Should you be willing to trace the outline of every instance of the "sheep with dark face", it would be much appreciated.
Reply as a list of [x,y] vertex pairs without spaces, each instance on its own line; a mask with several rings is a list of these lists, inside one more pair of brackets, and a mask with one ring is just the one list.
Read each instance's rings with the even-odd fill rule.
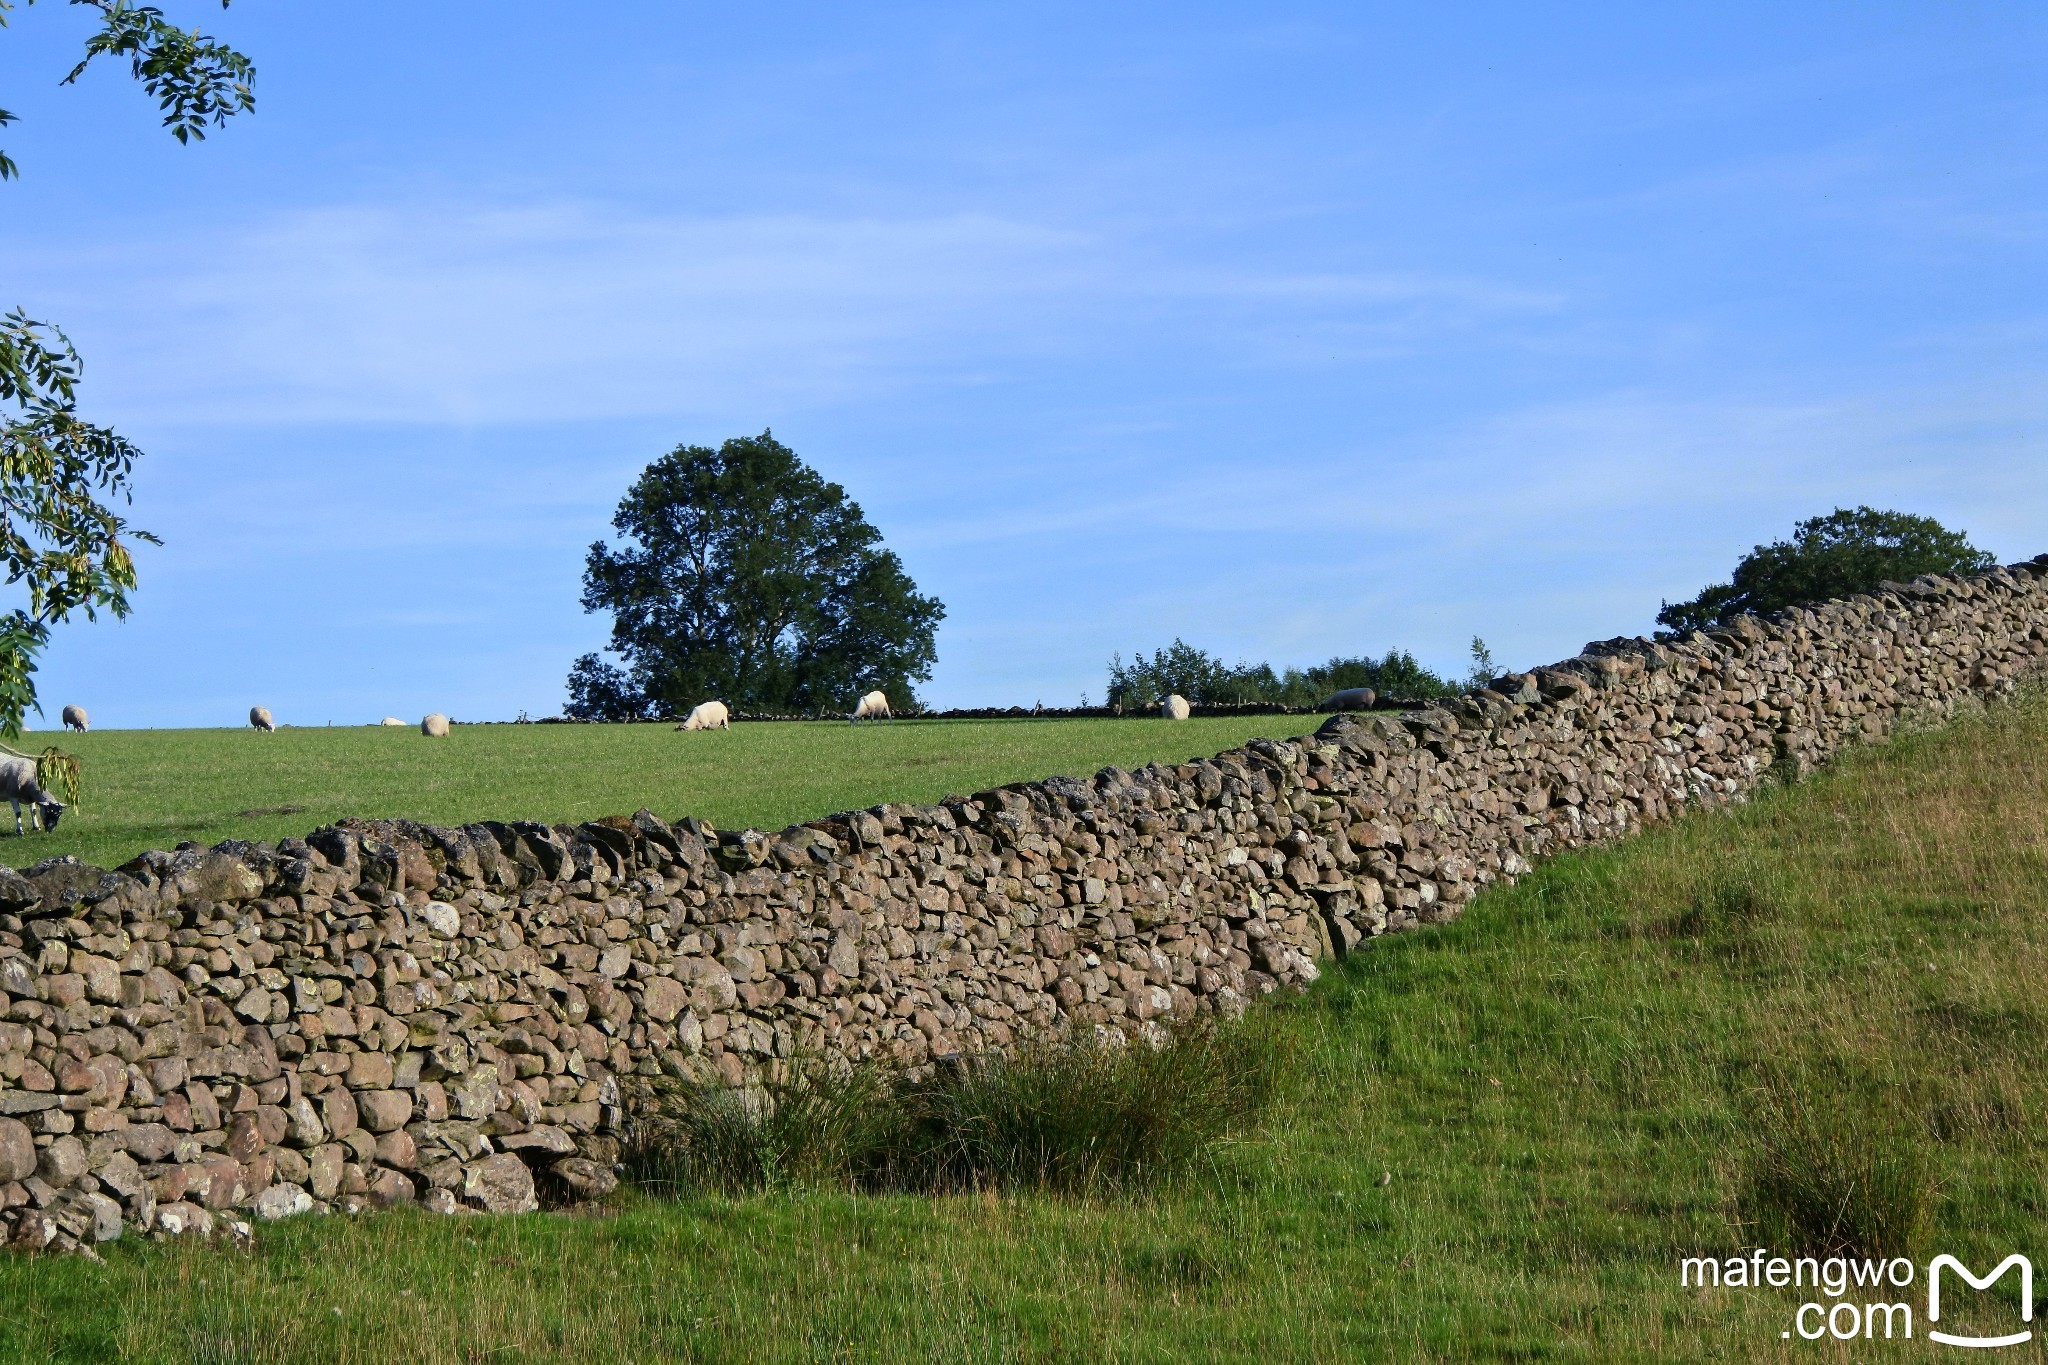
[[40,784],[37,761],[32,757],[0,756],[0,797],[8,800],[14,812],[18,837],[23,834],[21,811],[23,803],[27,803],[37,828],[46,832],[54,831],[66,806],[46,793]]

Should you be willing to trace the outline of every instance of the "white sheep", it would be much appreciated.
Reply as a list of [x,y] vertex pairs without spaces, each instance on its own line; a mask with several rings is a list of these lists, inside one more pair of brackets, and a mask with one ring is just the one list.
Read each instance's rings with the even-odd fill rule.
[[253,706],[249,713],[249,724],[260,731],[265,732],[274,732],[275,728],[271,713],[267,708],[260,706]]
[[426,715],[421,722],[421,733],[427,737],[447,737],[450,732],[450,721],[444,714],[436,712]]
[[401,719],[391,716],[385,716],[378,724],[383,727],[393,727],[402,728],[406,725]]
[[32,819],[40,831],[54,831],[66,807],[45,792],[40,785],[37,760],[31,757],[15,756],[0,756],[0,797],[9,800],[16,819],[18,837],[22,835],[21,807],[25,801],[30,804]]
[[1331,695],[1318,705],[1317,710],[1328,712],[1370,710],[1378,699],[1373,688],[1361,687],[1342,690]]
[[855,723],[863,719],[870,720],[885,716],[893,722],[893,715],[886,694],[878,689],[868,693],[860,698],[855,711],[850,718],[850,723]]
[[63,707],[61,715],[62,723],[67,730],[86,732],[89,728],[89,719],[86,710],[82,707],[72,704]]
[[1190,715],[1190,706],[1187,700],[1178,693],[1170,695],[1161,703],[1162,717],[1173,720],[1187,720]]
[[675,727],[678,731],[689,731],[708,730],[714,728],[730,730],[730,715],[728,707],[720,701],[708,701],[695,706],[683,722]]

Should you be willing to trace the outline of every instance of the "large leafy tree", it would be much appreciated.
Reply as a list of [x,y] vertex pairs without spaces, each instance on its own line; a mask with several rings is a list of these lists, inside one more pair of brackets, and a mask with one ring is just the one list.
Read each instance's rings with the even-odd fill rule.
[[[81,610],[90,620],[102,610],[125,617],[136,570],[123,538],[155,542],[153,536],[128,526],[109,504],[129,502],[131,470],[139,452],[113,430],[80,417],[76,407],[82,361],[62,331],[17,309],[0,319],[0,567],[18,595],[15,606],[0,614],[0,736],[15,737],[28,711],[37,708],[34,660],[48,642],[51,627]],[[172,25],[158,9],[117,0],[69,0],[96,12],[99,25],[85,43],[84,56],[62,81],[72,83],[100,56],[128,58],[132,76],[159,102],[164,124],[182,144],[203,138],[207,128],[253,107],[253,66],[246,57],[213,39]],[[0,181],[18,175],[16,163],[0,151]],[[14,4],[0,0],[0,27],[5,27]],[[0,127],[16,120],[0,109]]]
[[944,607],[921,593],[855,503],[765,430],[760,437],[730,439],[717,449],[683,445],[648,467],[623,498],[612,521],[621,543],[597,542],[588,550],[582,602],[586,610],[613,614],[611,649],[626,662],[623,668],[590,653],[576,661],[569,680],[571,714],[594,720],[674,713],[711,698],[751,711],[849,710],[858,694],[880,687],[900,706],[912,698],[911,683],[929,678],[935,659],[934,635]]
[[1791,539],[1755,547],[1737,563],[1729,582],[1709,586],[1692,600],[1663,604],[1657,619],[1672,636],[1726,622],[1743,613],[1768,611],[1871,591],[1884,581],[1906,581],[1923,574],[1980,573],[1996,563],[1991,555],[1972,546],[1963,532],[1949,530],[1931,518],[1858,506],[1799,522]]

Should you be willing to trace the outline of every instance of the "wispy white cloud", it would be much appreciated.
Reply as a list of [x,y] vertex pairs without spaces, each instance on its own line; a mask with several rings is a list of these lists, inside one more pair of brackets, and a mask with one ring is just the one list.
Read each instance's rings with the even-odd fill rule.
[[[1566,656],[1588,639],[1649,629],[1660,601],[1687,596],[1724,575],[1750,544],[1787,535],[1796,519],[1866,502],[1935,515],[2006,558],[2048,550],[2048,461],[2039,458],[2039,432],[2048,428],[2048,396],[2022,373],[1970,382],[1805,394],[1622,391],[1512,408],[1352,453],[1258,469],[1254,478],[1194,477],[1100,500],[1083,496],[999,509],[916,535],[925,561],[972,560],[979,574],[948,568],[977,617],[1004,621],[1007,642],[958,650],[947,674],[970,691],[979,674],[1047,677],[1046,657],[1086,661],[1086,669],[1049,677],[1063,692],[1100,682],[1094,656],[1160,644],[1178,634],[1218,653],[1292,663],[1404,644],[1440,668],[1459,669],[1471,634],[1485,634],[1501,658],[1527,664]],[[1115,588],[1100,601],[1049,600],[1012,570],[1038,547],[1088,545]]]
[[1555,307],[1555,294],[1479,279],[1388,272],[1204,271],[1156,258],[1111,236],[980,214],[895,218],[653,216],[593,202],[518,208],[423,205],[310,209],[260,220],[222,238],[128,246],[117,240],[22,255],[20,266],[90,345],[101,395],[156,422],[339,421],[503,422],[718,411],[791,400],[814,406],[916,384],[973,385],[1022,355],[1109,345],[1129,311],[1196,310],[1245,350],[1291,354],[1303,329],[1382,350],[1492,316]]

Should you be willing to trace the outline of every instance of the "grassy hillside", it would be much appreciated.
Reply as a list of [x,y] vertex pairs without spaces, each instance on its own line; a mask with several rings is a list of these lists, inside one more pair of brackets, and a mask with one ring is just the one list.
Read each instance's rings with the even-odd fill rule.
[[723,827],[773,827],[887,800],[931,801],[1008,782],[1206,756],[1258,736],[1285,737],[1314,729],[1316,717],[1268,716],[1157,721],[1125,720],[900,721],[875,725],[750,723],[710,734],[678,734],[668,725],[462,726],[444,740],[427,740],[413,727],[288,728],[269,735],[250,730],[140,730],[28,736],[14,747],[33,753],[53,741],[82,759],[83,811],[67,814],[54,835],[13,838],[11,821],[1,809],[0,861],[19,867],[65,852],[104,866],[188,839],[209,845],[224,838],[280,839],[347,816],[456,824],[485,819],[572,822],[648,808],[670,819],[693,814]]
[[[0,1258],[0,1353],[24,1359],[183,1361],[984,1360],[1852,1360],[1924,1355],[1924,1284],[1890,1295],[1914,1304],[1916,1341],[1847,1346],[1782,1337],[1809,1291],[1679,1289],[1680,1256],[1734,1252],[1763,1237],[1788,1255],[1803,1249],[1781,1225],[1806,1196],[1845,1197],[1883,1253],[1959,1255],[1982,1271],[2011,1250],[2048,1262],[2048,1079],[2039,1063],[2048,1001],[2048,708],[2039,702],[1860,754],[1807,785],[1544,868],[1517,887],[1487,892],[1456,925],[1379,941],[1276,1010],[1298,1038],[1305,1069],[1281,1119],[1207,1175],[1143,1198],[872,1197],[825,1191],[626,1205],[613,1217],[488,1220],[392,1216],[268,1226],[253,1253],[119,1245],[104,1266]],[[2000,1317],[1953,1305],[1942,1327],[2010,1330],[2012,1276]]]

